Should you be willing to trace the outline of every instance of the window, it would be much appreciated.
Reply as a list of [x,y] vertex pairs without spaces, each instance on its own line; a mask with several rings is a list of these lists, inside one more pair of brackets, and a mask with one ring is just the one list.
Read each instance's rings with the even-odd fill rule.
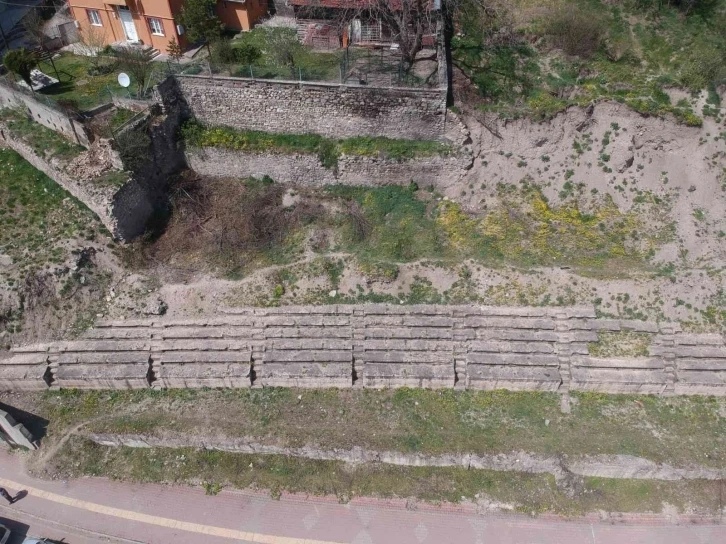
[[100,16],[98,10],[88,9],[87,12],[88,18],[92,26],[102,26],[102,24]]
[[161,19],[155,18],[148,18],[148,23],[152,34],[155,35],[164,36],[163,24]]

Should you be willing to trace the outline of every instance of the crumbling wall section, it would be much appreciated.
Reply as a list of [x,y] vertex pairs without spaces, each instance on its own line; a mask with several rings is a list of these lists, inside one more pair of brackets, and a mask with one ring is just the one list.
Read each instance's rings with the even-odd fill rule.
[[120,188],[95,184],[91,181],[83,181],[69,175],[65,170],[65,164],[55,159],[46,159],[36,154],[32,147],[21,140],[13,137],[7,128],[0,122],[0,145],[12,149],[22,156],[29,163],[52,179],[93,211],[113,236],[121,241],[127,241],[143,233],[147,219],[151,215],[153,208],[148,192],[144,186],[132,178]]
[[0,108],[23,108],[34,121],[46,127],[62,134],[70,140],[88,148],[90,144],[89,136],[84,125],[78,120],[31,97],[13,89],[0,82]]

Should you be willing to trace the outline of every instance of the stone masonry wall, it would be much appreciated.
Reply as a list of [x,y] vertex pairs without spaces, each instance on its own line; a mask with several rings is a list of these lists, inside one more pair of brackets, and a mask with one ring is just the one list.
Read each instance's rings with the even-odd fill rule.
[[21,140],[13,138],[5,126],[0,122],[0,145],[13,149],[32,165],[52,179],[84,204],[96,214],[104,225],[115,238],[122,240],[130,240],[144,231],[146,221],[153,211],[153,207],[146,189],[136,181],[132,180],[119,188],[95,185],[91,182],[75,179],[65,172],[64,165],[56,160],[39,157],[30,146]]
[[[381,388],[410,387],[484,390],[499,389],[564,392],[572,390],[613,393],[702,394],[726,396],[726,343],[720,334],[684,334],[676,324],[596,318],[593,307],[507,307],[412,305],[352,305],[238,309],[222,317],[182,320],[153,319],[100,322],[81,339],[13,348],[13,356],[0,361],[0,389],[18,390],[57,388],[105,389],[287,386],[309,388]],[[650,335],[651,341],[648,356],[603,358],[590,355],[588,343],[599,341],[601,331],[633,331]]]
[[27,111],[34,121],[60,133],[70,140],[88,148],[90,143],[86,130],[82,123],[31,97],[10,88],[4,84],[0,83],[0,108],[16,108],[20,107]]
[[413,181],[422,186],[432,185],[439,190],[462,177],[471,160],[465,156],[432,156],[402,161],[375,157],[351,156],[344,155],[339,158],[337,169],[324,168],[316,155],[301,154],[254,153],[222,148],[187,148],[185,152],[189,167],[201,175],[216,177],[236,177],[240,178],[269,176],[278,182],[307,186],[320,186],[328,184],[362,185],[373,186],[390,184],[405,185]]
[[386,136],[392,138],[437,140],[444,136],[446,117],[446,89],[383,88],[307,82],[261,80],[186,75],[173,77],[176,85],[159,85],[159,101],[168,102],[167,93],[176,93],[186,104],[190,113],[205,124],[283,133],[315,133],[334,138],[361,136]]

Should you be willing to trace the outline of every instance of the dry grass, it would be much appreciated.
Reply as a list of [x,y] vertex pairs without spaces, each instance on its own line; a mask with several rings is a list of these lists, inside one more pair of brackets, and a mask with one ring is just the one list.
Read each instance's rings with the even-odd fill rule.
[[299,227],[325,214],[319,203],[303,198],[293,206],[283,207],[282,198],[286,188],[261,180],[218,180],[201,178],[188,171],[173,183],[170,192],[170,217],[161,234],[151,233],[127,252],[130,266],[144,266],[151,262],[179,267],[195,265],[198,271],[200,262],[213,266],[228,274],[243,268],[258,257],[259,253],[270,250],[284,243],[285,239]]

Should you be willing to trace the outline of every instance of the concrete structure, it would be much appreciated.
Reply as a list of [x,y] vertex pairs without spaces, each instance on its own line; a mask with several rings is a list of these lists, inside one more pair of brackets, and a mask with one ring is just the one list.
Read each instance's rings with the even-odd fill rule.
[[[333,387],[378,388],[409,387],[487,390],[498,388],[533,391],[595,391],[613,393],[696,394],[726,395],[726,343],[721,335],[682,333],[677,325],[637,321],[597,319],[591,307],[554,307],[406,306],[354,305],[240,309],[231,315],[205,320],[127,320],[100,323],[80,340],[15,348],[13,357],[0,362],[0,386],[6,389],[64,388],[229,387],[285,386],[318,388]],[[599,341],[600,332],[634,331],[651,336],[648,357],[600,358],[589,355],[589,343]]]
[[[72,15],[79,24],[82,33],[91,31],[101,35],[105,44],[124,43],[142,43],[165,53],[172,38],[183,46],[188,45],[185,34],[179,32],[175,19],[180,13],[184,0],[147,0],[142,3],[140,0],[68,0]],[[250,30],[257,20],[267,13],[267,0],[219,0],[216,5],[216,13],[227,28],[234,30]]]
[[31,434],[22,424],[16,422],[13,417],[5,411],[0,409],[0,432],[7,442],[14,446],[27,448],[30,449],[38,449]]

